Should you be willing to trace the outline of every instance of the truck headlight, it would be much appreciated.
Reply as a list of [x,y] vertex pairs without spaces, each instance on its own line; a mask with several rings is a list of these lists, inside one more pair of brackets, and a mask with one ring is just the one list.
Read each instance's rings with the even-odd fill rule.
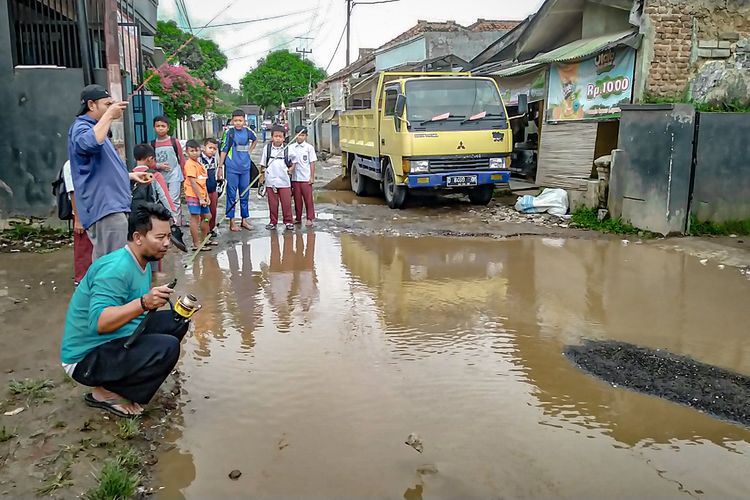
[[429,161],[425,160],[411,160],[410,163],[410,173],[425,173],[429,172]]
[[489,161],[489,167],[492,169],[501,169],[501,170],[506,168],[506,160],[505,156],[500,158],[491,158]]

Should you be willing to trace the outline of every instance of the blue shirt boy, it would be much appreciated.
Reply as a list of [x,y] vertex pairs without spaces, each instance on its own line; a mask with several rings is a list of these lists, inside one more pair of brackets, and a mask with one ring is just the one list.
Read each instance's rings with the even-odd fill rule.
[[[248,128],[244,127],[240,129],[234,127],[227,130],[224,140],[222,151],[227,153],[225,164],[228,172],[240,173],[251,170],[251,161],[249,149],[252,142],[257,140],[255,133]],[[232,142],[231,138],[232,133],[234,137]]]

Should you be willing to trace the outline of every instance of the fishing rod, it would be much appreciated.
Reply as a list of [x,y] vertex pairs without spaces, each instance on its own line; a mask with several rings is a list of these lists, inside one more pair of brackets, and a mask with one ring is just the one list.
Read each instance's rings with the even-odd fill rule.
[[[260,172],[247,187],[240,194],[240,195],[223,215],[221,219],[217,220],[216,225],[217,226],[227,218],[226,213],[231,213],[240,199],[248,193],[254,184],[254,183],[258,181],[262,175]],[[209,233],[201,242],[192,253],[188,260],[184,265],[184,268],[188,268],[192,264],[203,247],[207,244],[211,237]],[[314,123],[322,117],[324,113],[328,112],[333,104],[329,104],[310,121],[310,124]],[[354,86],[350,91],[350,93],[366,83],[379,74],[376,72]],[[296,140],[303,131],[300,131],[285,145],[282,151],[286,151],[291,143]]]

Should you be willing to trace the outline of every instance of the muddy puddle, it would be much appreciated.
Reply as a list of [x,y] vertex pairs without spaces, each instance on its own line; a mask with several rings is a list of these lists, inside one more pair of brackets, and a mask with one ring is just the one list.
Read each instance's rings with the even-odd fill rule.
[[[181,291],[192,290],[205,305],[183,350],[182,424],[168,434],[174,447],[159,457],[155,483],[159,498],[320,497],[437,498],[746,497],[749,482],[750,430],[661,399],[613,387],[582,372],[562,356],[563,346],[589,339],[610,339],[662,349],[750,375],[750,345],[747,341],[747,309],[750,281],[733,268],[720,268],[675,251],[613,241],[530,238],[503,241],[339,235],[312,232],[248,239],[200,256],[184,277],[180,262],[167,263],[167,271],[179,274]],[[403,443],[410,433],[418,434],[425,446],[422,455]],[[243,473],[236,481],[226,477],[235,468]]]

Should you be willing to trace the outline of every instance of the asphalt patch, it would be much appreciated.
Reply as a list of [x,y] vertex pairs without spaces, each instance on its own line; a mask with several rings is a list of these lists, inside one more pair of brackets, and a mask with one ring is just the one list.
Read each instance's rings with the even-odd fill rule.
[[719,418],[750,426],[750,377],[665,351],[641,347],[626,343],[610,341],[587,341],[580,345],[567,346],[564,351],[565,356],[583,370],[615,386],[620,386],[685,405]]

